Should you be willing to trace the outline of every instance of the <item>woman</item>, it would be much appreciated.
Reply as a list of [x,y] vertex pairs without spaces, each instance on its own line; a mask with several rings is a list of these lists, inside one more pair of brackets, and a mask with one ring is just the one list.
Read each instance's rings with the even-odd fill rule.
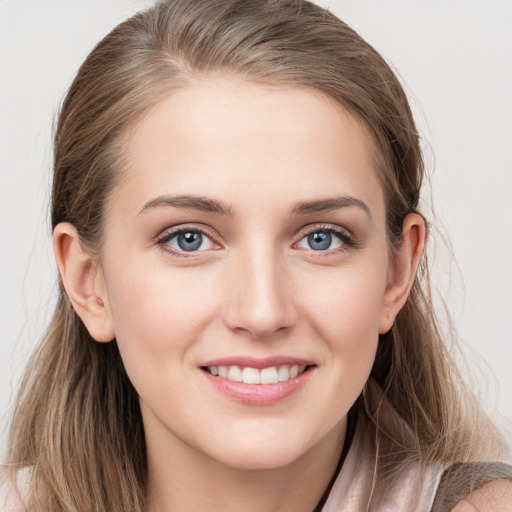
[[417,131],[403,90],[386,63],[365,41],[332,15],[307,1],[166,1],[120,25],[95,48],[81,68],[64,101],[56,130],[52,215],[55,251],[62,290],[52,323],[27,372],[20,394],[10,436],[7,488],[13,509],[82,511],[103,510],[377,510],[495,510],[511,502],[510,467],[497,461],[506,455],[499,436],[466,391],[440,338],[428,294],[428,265],[422,254],[428,227],[418,208],[423,169]]

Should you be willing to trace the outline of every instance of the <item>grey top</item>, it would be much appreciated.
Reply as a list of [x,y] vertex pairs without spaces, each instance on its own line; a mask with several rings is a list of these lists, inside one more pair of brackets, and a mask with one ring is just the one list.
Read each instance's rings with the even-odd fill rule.
[[[455,464],[449,467],[439,463],[425,467],[413,460],[407,460],[407,450],[398,451],[393,455],[378,455],[392,452],[382,447],[386,442],[385,436],[378,437],[376,428],[363,414],[357,418],[357,425],[350,447],[321,512],[449,512],[473,491],[491,481],[504,478],[512,479],[512,466],[502,462],[495,461]],[[393,413],[388,408],[387,413]]]
[[491,481],[504,478],[512,479],[512,466],[499,462],[489,462],[485,463],[467,463],[455,464],[444,471],[441,477],[431,512],[447,512],[452,510],[456,505],[473,491],[481,487]]
[[[450,512],[456,505],[473,491],[491,481],[504,478],[512,479],[512,466],[501,462],[460,463],[446,468],[440,464],[423,467],[414,462],[393,465],[393,478],[383,483],[376,478],[376,468],[382,459],[378,457],[379,445],[372,442],[371,433],[364,418],[359,417],[353,437],[340,470],[321,510],[323,512]],[[23,500],[27,493],[32,471],[29,466],[17,471],[15,481],[0,466],[0,512],[22,512],[26,510]]]

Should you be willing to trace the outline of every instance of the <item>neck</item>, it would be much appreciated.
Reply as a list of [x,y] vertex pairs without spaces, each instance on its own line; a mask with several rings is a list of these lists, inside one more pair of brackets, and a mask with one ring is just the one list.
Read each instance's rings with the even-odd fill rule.
[[342,422],[338,428],[334,429],[305,453],[291,463],[281,467],[266,469],[243,469],[230,467],[186,445],[180,446],[173,443],[173,450],[166,458],[160,444],[153,449],[148,442],[149,477],[148,486],[148,505],[147,512],[196,512],[207,510],[221,510],[225,512],[261,512],[261,510],[271,510],[275,512],[313,512],[330,483],[339,461],[346,433],[346,423]]

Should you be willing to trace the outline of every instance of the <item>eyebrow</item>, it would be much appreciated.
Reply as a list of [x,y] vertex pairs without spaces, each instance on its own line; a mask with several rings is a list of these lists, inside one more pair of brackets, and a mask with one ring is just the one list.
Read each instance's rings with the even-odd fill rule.
[[335,196],[337,197],[325,198],[315,200],[301,201],[295,204],[291,211],[292,214],[299,215],[314,213],[324,212],[347,207],[356,207],[362,209],[372,221],[372,217],[370,209],[365,202],[357,198],[349,196]]
[[[149,209],[168,206],[183,209],[193,209],[206,212],[229,216],[233,216],[233,211],[231,206],[217,200],[201,196],[187,195],[180,195],[176,196],[160,196],[145,203],[138,215]],[[354,197],[348,196],[336,196],[338,197],[327,198],[297,202],[291,209],[291,215],[303,215],[311,213],[315,213],[324,212],[347,207],[357,207],[363,210],[370,219],[372,219],[371,213],[369,208],[364,201]]]
[[176,196],[160,196],[145,203],[138,215],[149,209],[167,206],[183,209],[190,209],[219,214],[223,215],[232,216],[233,214],[231,206],[216,200],[200,196],[186,195],[180,195]]

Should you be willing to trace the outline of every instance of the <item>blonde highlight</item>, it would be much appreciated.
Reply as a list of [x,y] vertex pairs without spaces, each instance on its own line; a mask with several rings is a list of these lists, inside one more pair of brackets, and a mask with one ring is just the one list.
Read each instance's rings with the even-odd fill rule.
[[[235,76],[251,82],[273,86],[297,86],[313,88],[340,103],[365,127],[375,143],[380,177],[387,202],[387,224],[391,250],[399,245],[403,219],[410,211],[416,211],[424,172],[419,138],[407,99],[400,83],[384,59],[343,22],[311,2],[295,0],[193,0],[166,0],[120,24],[95,47],[80,69],[63,102],[55,135],[54,175],[52,201],[52,228],[62,221],[73,223],[90,252],[101,252],[103,219],[108,198],[122,178],[124,137],[132,125],[161,99],[197,79],[212,76]],[[25,466],[33,468],[29,505],[42,510],[77,512],[115,510],[142,512],[146,506],[147,466],[144,435],[137,394],[127,376],[115,341],[105,344],[93,341],[61,287],[51,326],[31,360],[20,390],[9,439],[8,464],[14,469]],[[428,262],[425,256],[409,297],[390,332],[381,337],[370,380],[356,405],[374,425],[384,450],[382,461],[418,460],[425,464],[485,459],[504,449],[499,435],[463,382],[448,350],[433,309]],[[390,404],[404,422],[389,426],[380,421],[383,404]],[[483,430],[492,441],[484,445],[478,438]],[[380,469],[383,476],[390,468]]]

